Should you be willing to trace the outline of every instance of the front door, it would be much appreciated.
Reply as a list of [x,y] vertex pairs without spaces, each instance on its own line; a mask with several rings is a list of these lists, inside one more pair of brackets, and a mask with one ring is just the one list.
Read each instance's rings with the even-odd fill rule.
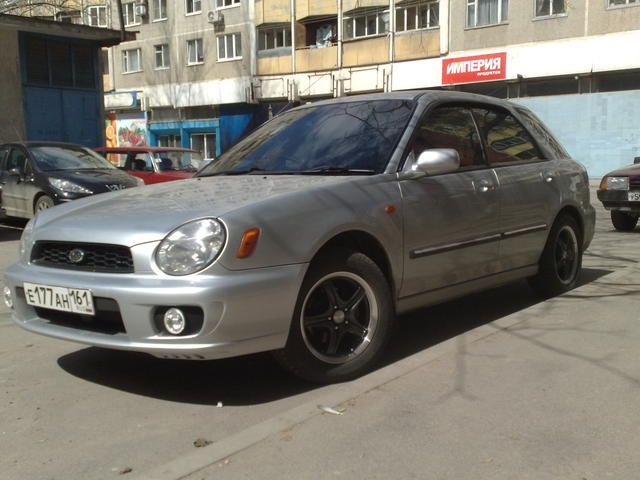
[[458,172],[400,181],[403,198],[404,224],[404,280],[401,290],[401,296],[405,297],[465,282],[496,273],[498,261],[499,229],[499,200],[495,175],[485,162],[477,129],[470,110],[463,107],[454,106],[437,108],[426,115],[416,133],[407,162],[411,162],[424,150],[430,148],[453,148],[459,152],[461,164]]
[[28,218],[32,216],[32,206],[27,203],[27,195],[30,190],[28,187],[33,181],[33,176],[26,152],[22,147],[12,147],[7,158],[4,168],[0,175],[0,181],[2,184],[2,205],[7,215],[12,216]]

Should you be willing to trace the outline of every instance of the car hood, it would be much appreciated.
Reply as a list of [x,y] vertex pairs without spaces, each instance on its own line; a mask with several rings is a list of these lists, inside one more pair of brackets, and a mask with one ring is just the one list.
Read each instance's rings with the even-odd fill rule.
[[640,175],[640,164],[632,164],[606,174],[607,177],[614,176],[629,176]]
[[168,180],[174,180],[190,178],[195,175],[196,171],[164,171],[155,173],[154,176],[160,178]]
[[50,178],[58,178],[70,181],[89,189],[94,193],[100,193],[118,190],[131,187],[138,185],[137,180],[133,177],[122,171],[117,169],[81,169],[77,170],[64,170],[44,172]]
[[[131,246],[143,243],[161,240],[173,229],[191,220],[206,217],[221,217],[228,212],[255,204],[270,198],[329,186],[358,178],[333,176],[278,176],[245,175],[241,176],[200,177],[176,182],[162,183],[93,196],[73,201],[39,213],[36,218],[33,240],[57,240],[85,242],[107,243]],[[288,207],[284,202],[282,208]]]

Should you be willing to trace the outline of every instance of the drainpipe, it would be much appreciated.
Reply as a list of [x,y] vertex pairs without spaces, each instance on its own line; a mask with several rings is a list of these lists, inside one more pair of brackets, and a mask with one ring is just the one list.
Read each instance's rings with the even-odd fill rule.
[[291,63],[292,67],[292,73],[296,74],[296,57],[295,53],[296,43],[296,15],[295,0],[290,0],[291,30],[292,43],[291,47],[292,55],[292,59]]
[[449,52],[450,44],[450,20],[451,16],[450,12],[451,8],[450,0],[440,0],[439,4],[440,18],[440,55],[447,55]]

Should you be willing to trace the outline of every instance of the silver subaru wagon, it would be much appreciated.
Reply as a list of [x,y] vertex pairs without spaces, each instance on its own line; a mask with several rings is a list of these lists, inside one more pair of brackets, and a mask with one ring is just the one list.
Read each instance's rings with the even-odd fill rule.
[[33,332],[89,345],[145,352],[162,358],[215,359],[272,350],[279,362],[299,376],[317,382],[345,381],[369,371],[381,357],[398,314],[524,278],[542,295],[554,295],[575,287],[580,272],[582,255],[593,237],[595,220],[585,168],[573,160],[543,124],[528,109],[503,101],[470,94],[425,91],[361,96],[304,105],[275,117],[199,172],[196,178],[100,195],[42,211],[26,226],[21,240],[19,262],[7,269],[4,297],[18,325]]

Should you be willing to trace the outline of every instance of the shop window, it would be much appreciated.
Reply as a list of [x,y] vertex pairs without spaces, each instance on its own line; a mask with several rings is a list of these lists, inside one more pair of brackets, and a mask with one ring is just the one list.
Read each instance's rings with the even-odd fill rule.
[[634,72],[621,72],[606,74],[602,74],[594,77],[595,83],[595,91],[602,92],[632,90],[640,90],[640,72],[636,71]]
[[35,37],[29,37],[25,42],[25,46],[26,74],[28,83],[40,85],[49,85],[48,50],[48,45],[46,40]]
[[439,27],[439,2],[435,1],[426,2],[425,0],[417,3],[402,6],[396,8],[396,32],[400,32]]
[[216,142],[214,133],[199,133],[197,134],[191,134],[190,138],[191,148],[200,152],[204,159],[205,160],[210,160],[215,158]]
[[181,148],[181,136],[178,134],[171,134],[167,135],[158,135],[158,146],[162,147]]
[[370,11],[352,16],[344,19],[344,33],[345,39],[353,39],[379,35],[389,32],[389,10],[378,10],[376,11]]
[[499,24],[507,20],[508,12],[508,0],[467,0],[467,27],[475,27]]
[[82,88],[96,88],[96,78],[94,57],[92,48],[83,46],[81,47],[75,47],[74,51],[75,83],[76,86]]

